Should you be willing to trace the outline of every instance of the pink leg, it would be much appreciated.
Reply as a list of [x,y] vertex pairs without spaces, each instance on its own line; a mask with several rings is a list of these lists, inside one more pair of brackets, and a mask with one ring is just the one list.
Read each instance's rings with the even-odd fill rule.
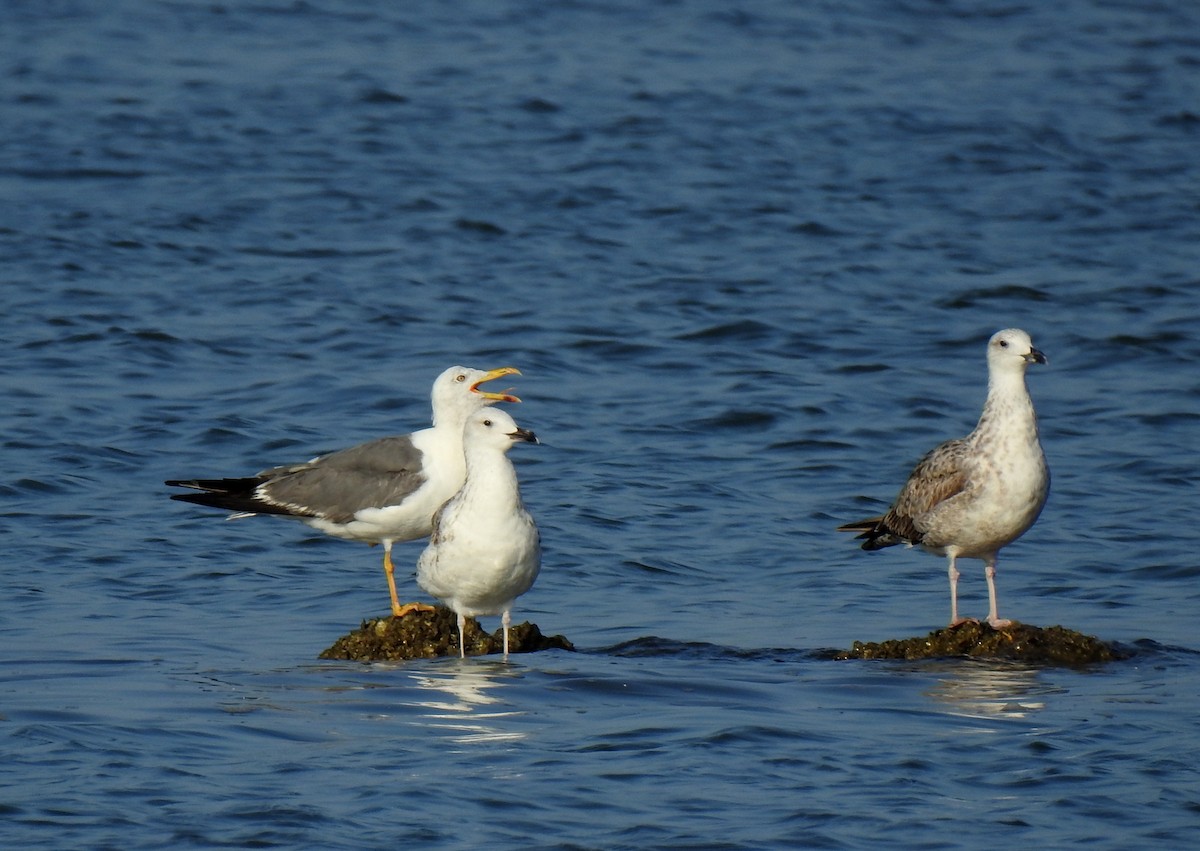
[[502,614],[503,636],[503,657],[506,662],[509,655],[509,630],[511,619],[510,611],[506,609]]
[[465,658],[465,642],[464,638],[465,620],[465,615],[461,613],[458,613],[457,618],[458,631],[460,640],[460,658]]
[[989,612],[987,620],[994,629],[1000,629],[1011,625],[1013,621],[998,618],[995,579],[996,570],[995,565],[997,559],[993,556],[986,561],[985,570],[985,576],[987,581],[989,597]]
[[956,567],[956,556],[950,553],[949,557],[948,574],[950,587],[951,601],[951,612],[950,627],[956,626],[968,619],[960,619],[958,615],[957,606],[957,585],[960,574]]

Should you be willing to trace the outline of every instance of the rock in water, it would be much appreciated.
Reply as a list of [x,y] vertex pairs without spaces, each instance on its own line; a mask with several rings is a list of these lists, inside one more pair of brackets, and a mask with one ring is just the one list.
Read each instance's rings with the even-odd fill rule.
[[[361,661],[394,661],[459,655],[457,616],[450,609],[440,606],[431,611],[412,611],[402,617],[375,618],[364,621],[359,629],[338,639],[332,646],[321,653],[319,658]],[[510,652],[521,653],[552,649],[575,650],[574,646],[563,635],[544,636],[535,624],[525,622],[509,628]],[[503,628],[490,635],[485,633],[474,618],[467,618],[464,630],[467,656],[497,654],[503,651]]]
[[927,636],[890,640],[878,643],[855,642],[851,649],[837,654],[835,659],[898,659],[915,660],[963,656],[1021,661],[1033,664],[1070,666],[1112,661],[1128,657],[1128,653],[1113,645],[1060,626],[1044,628],[1014,622],[1008,627],[995,629],[986,622],[965,622],[955,626],[937,630]]

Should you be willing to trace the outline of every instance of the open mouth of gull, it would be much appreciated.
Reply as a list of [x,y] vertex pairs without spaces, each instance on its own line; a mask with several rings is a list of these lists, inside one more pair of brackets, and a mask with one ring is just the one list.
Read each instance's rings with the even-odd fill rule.
[[487,372],[481,379],[470,386],[470,391],[490,400],[514,403],[522,401],[510,392],[512,387],[500,392],[487,391],[480,389],[480,385],[507,375],[521,375],[520,371],[514,367],[503,367]]

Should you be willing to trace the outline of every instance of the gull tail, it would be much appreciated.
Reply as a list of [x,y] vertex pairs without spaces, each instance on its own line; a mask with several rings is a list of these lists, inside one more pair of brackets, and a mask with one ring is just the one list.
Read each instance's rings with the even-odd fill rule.
[[258,488],[266,479],[259,477],[242,478],[178,480],[169,480],[164,483],[169,486],[193,489],[200,493],[172,494],[172,499],[199,505],[237,512],[235,516],[245,516],[261,513],[285,514],[292,513],[264,501],[258,493]]
[[864,540],[862,549],[870,551],[905,543],[905,539],[887,525],[885,515],[844,524],[836,528],[839,532],[857,532],[856,539]]

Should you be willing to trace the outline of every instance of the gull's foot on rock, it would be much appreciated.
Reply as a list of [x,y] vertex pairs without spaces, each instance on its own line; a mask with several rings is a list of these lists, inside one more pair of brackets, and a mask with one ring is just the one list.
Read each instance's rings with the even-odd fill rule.
[[833,659],[903,659],[908,660],[965,657],[1019,661],[1040,665],[1081,665],[1127,658],[1131,654],[1117,646],[1060,626],[1043,628],[1011,621],[1001,630],[985,622],[962,621],[954,626],[932,632],[928,635],[880,642],[855,642],[850,650],[838,652]]
[[[332,646],[321,653],[319,658],[364,661],[397,661],[410,659],[460,656],[457,617],[449,608],[419,604],[421,608],[412,609],[403,617],[374,618],[363,622],[360,628],[338,639]],[[571,642],[561,635],[544,636],[535,624],[525,622],[509,627],[510,653],[524,653],[552,649],[575,650]],[[476,619],[468,618],[463,629],[467,656],[498,654],[503,651],[503,628],[490,635],[483,631]]]

